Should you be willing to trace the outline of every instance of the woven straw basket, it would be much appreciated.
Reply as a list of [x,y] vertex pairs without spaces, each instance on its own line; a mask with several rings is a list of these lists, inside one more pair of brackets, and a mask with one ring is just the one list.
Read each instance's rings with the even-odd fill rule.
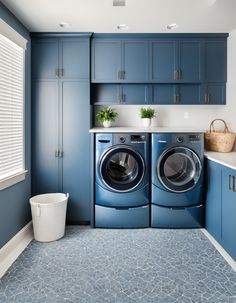
[[[236,134],[229,131],[228,127],[226,123],[223,119],[215,119],[211,122],[209,131],[206,131],[204,138],[205,140],[205,148],[210,151],[225,152],[225,153],[230,152],[231,152],[235,141]],[[224,123],[224,130],[222,131],[215,131],[214,124],[216,121],[220,121]]]

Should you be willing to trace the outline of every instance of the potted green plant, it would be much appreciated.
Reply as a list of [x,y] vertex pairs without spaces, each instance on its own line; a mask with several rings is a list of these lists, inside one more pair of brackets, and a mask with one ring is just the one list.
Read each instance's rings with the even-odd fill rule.
[[143,124],[143,125],[145,128],[149,128],[151,126],[152,118],[156,117],[156,110],[150,107],[146,108],[141,108],[140,111],[140,116],[142,120]]
[[111,107],[105,106],[102,110],[97,113],[96,116],[97,121],[102,123],[105,128],[106,126],[106,128],[111,126],[111,122],[116,121],[114,120],[118,117],[118,113],[114,111]]

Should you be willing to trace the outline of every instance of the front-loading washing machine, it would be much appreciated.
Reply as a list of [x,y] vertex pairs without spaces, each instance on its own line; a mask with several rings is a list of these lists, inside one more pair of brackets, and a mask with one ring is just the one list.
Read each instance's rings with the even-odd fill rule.
[[152,179],[151,190],[152,194],[151,201],[151,226],[163,228],[194,228],[203,226],[204,180],[203,166],[204,162],[204,144],[203,133],[162,133],[160,134],[152,134]]
[[149,134],[120,134],[102,133],[95,136],[95,147],[96,151],[95,162],[95,227],[112,228],[135,228],[148,227],[149,223],[150,207],[149,208],[150,198],[149,175]]

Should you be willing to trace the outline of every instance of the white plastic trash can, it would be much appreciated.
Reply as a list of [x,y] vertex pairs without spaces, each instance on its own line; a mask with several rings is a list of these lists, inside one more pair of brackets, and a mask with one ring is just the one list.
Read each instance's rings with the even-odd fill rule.
[[57,240],[64,236],[65,230],[66,213],[67,205],[69,194],[59,193],[50,193],[48,194],[43,194],[35,196],[30,199],[31,209],[33,225],[34,237],[36,241],[44,242],[48,242]]

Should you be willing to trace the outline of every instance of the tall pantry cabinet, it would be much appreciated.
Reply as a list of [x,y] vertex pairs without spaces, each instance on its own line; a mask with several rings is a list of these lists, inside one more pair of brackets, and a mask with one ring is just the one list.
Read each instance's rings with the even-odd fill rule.
[[89,139],[90,115],[90,34],[56,35],[33,34],[32,37],[32,194],[48,193],[53,192],[64,192],[70,194],[67,213],[67,222],[70,224],[87,223],[90,219],[89,180]]

